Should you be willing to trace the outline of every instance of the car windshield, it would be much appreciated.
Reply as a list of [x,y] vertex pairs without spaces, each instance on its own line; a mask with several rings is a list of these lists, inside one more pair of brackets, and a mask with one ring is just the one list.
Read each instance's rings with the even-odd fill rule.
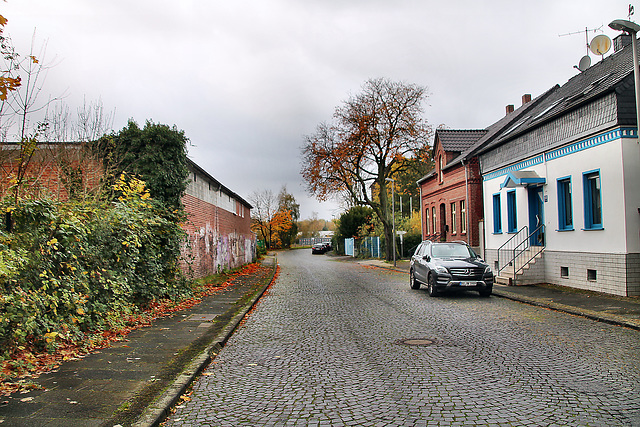
[[434,244],[432,247],[432,256],[438,258],[468,258],[473,257],[473,254],[466,245],[458,244],[450,244],[442,243],[440,244]]

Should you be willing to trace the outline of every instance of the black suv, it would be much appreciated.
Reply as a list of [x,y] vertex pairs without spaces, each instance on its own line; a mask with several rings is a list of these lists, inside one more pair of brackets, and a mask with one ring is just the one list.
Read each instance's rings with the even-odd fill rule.
[[480,296],[487,297],[491,295],[494,281],[494,276],[490,267],[464,242],[448,242],[436,243],[429,241],[423,241],[417,248],[411,259],[410,268],[410,284],[412,289],[419,289],[422,283],[428,285],[429,296],[436,296],[443,290],[475,290],[479,292]]

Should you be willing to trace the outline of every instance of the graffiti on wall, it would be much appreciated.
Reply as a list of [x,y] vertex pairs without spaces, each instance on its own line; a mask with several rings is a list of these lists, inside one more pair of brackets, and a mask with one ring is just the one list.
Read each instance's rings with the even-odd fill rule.
[[196,277],[201,277],[222,271],[239,267],[245,264],[253,262],[256,258],[256,240],[254,235],[249,236],[238,233],[222,234],[217,231],[207,222],[205,226],[196,231],[189,231],[182,248],[183,270],[188,271]]

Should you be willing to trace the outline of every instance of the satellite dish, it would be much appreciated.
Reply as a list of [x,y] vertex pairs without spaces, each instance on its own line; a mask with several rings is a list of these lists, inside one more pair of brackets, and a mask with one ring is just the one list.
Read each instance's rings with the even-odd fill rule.
[[593,39],[589,45],[591,52],[597,55],[602,55],[606,54],[610,50],[612,43],[611,39],[607,35],[602,34],[593,38]]
[[586,55],[582,57],[577,68],[582,72],[589,68],[591,64],[591,58],[587,55]]

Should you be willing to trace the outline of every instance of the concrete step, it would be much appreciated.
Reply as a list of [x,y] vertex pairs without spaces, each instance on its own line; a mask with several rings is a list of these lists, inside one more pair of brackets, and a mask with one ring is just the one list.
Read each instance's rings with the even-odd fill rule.
[[[540,249],[537,248],[533,249],[529,248],[522,253],[519,257],[514,260],[515,268],[518,272],[516,274],[516,281],[526,273],[537,260],[541,258],[545,248],[534,256],[534,253]],[[513,280],[514,265],[511,265],[504,268],[499,275],[495,277],[496,282],[503,284],[510,285]],[[526,263],[525,260],[529,260]]]

